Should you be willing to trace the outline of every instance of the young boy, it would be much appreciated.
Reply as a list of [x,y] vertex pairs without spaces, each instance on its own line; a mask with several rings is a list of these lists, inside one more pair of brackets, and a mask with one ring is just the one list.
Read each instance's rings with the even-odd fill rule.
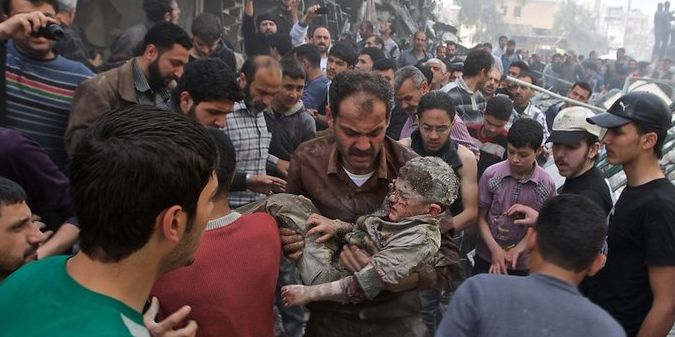
[[[401,282],[416,277],[413,273],[424,265],[434,265],[440,244],[440,234],[439,223],[446,209],[456,198],[459,184],[458,179],[448,164],[436,157],[419,157],[411,160],[400,169],[399,179],[395,180],[383,210],[359,218],[354,226],[340,221],[327,219],[315,214],[315,209],[309,200],[303,197],[285,194],[275,195],[251,207],[247,206],[245,211],[265,210],[276,218],[280,225],[292,227],[305,236],[305,246],[302,257],[297,263],[304,285],[294,285],[282,287],[282,298],[287,307],[323,300],[354,303],[372,299],[383,290],[395,291]],[[350,275],[339,266],[337,250],[345,243],[356,245],[365,250],[372,256],[370,263],[360,271]],[[310,237],[319,232],[323,235],[318,241]],[[320,224],[309,229],[314,224]]]
[[507,138],[507,147],[508,159],[487,168],[479,182],[479,213],[478,226],[481,237],[476,246],[476,253],[473,274],[486,273],[521,275],[527,275],[529,270],[529,256],[526,250],[526,241],[527,228],[513,223],[515,219],[504,214],[514,203],[523,204],[539,210],[546,201],[555,195],[555,185],[553,179],[540,167],[536,164],[536,158],[542,151],[543,127],[533,119],[519,119],[511,126]]
[[490,166],[507,159],[507,132],[506,125],[510,119],[513,109],[512,101],[506,95],[497,95],[492,97],[488,100],[482,121],[475,123],[467,124],[467,128],[470,135],[476,140],[479,145],[480,151],[480,158],[478,162],[478,177],[480,178],[486,169]]

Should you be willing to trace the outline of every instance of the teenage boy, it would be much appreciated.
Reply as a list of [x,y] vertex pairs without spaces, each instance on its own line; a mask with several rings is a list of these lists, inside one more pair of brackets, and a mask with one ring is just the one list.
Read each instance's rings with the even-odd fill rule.
[[507,137],[508,131],[506,126],[511,117],[513,106],[511,100],[506,95],[496,95],[489,99],[481,122],[466,125],[469,133],[475,139],[480,151],[480,155],[478,163],[478,177],[480,178],[488,167],[507,159]]
[[504,215],[511,205],[518,203],[539,210],[546,201],[555,195],[555,184],[552,178],[540,167],[536,164],[536,157],[542,152],[543,126],[532,119],[519,119],[512,125],[507,137],[507,146],[508,160],[489,167],[480,179],[479,186],[479,204],[480,208],[478,222],[479,232],[482,239],[477,242],[474,270],[474,274],[486,273],[520,275],[527,275],[529,270],[529,255],[526,251],[527,241],[527,228],[514,223],[514,218]]
[[608,129],[601,142],[606,146],[608,162],[613,165],[622,165],[627,178],[627,185],[616,204],[609,223],[608,243],[609,251],[606,266],[598,276],[598,290],[590,299],[606,310],[621,323],[629,336],[664,336],[668,334],[675,320],[675,240],[675,188],[665,176],[658,161],[662,156],[662,146],[672,122],[672,114],[667,105],[657,96],[644,92],[634,92],[622,97],[613,104],[607,112],[591,117],[587,121]]
[[269,150],[269,159],[267,163],[267,173],[274,176],[285,179],[287,175],[291,156],[297,147],[303,142],[313,138],[316,132],[315,120],[307,113],[300,98],[302,97],[305,84],[305,72],[299,63],[291,58],[281,62],[283,75],[281,89],[273,98],[271,109],[267,109],[264,113],[268,131],[272,134]]

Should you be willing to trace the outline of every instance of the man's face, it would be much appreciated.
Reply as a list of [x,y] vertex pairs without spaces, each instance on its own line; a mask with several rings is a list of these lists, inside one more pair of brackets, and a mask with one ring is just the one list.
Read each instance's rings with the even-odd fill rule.
[[607,129],[607,131],[602,139],[602,143],[605,147],[607,154],[607,159],[610,164],[615,165],[620,165],[629,163],[635,160],[642,152],[641,143],[646,134],[641,136],[638,134],[637,129],[633,123],[629,123],[620,127]]
[[181,12],[181,11],[176,1],[173,1],[171,5],[170,19],[170,23],[171,22],[175,24],[178,24]]
[[567,144],[553,143],[552,150],[553,158],[561,176],[568,178],[573,178],[585,173],[586,164],[597,154],[597,150],[593,152],[591,147],[587,144],[585,140],[582,140],[577,143],[570,145]]
[[590,96],[590,92],[577,85],[577,86],[572,87],[568,92],[567,97],[584,103],[587,103]]
[[423,146],[426,151],[433,152],[438,151],[448,142],[450,133],[452,128],[452,121],[446,111],[438,109],[425,110],[420,116],[419,121],[419,128]]
[[483,87],[482,92],[487,96],[492,96],[495,94],[496,90],[500,85],[501,81],[501,75],[498,70],[494,69],[493,69],[489,72],[488,77],[488,79]]
[[332,122],[337,148],[344,166],[349,172],[356,174],[367,174],[374,171],[377,164],[377,159],[382,148],[388,124],[386,106],[384,102],[370,95],[362,94],[355,94],[342,100],[339,105],[339,115]]
[[422,51],[426,49],[426,34],[419,32],[420,33],[415,34],[413,38],[414,38],[414,49],[417,51]]
[[488,113],[484,113],[483,118],[483,126],[482,130],[483,136],[491,138],[495,137],[502,133],[508,121],[499,119],[495,117]]
[[412,80],[413,79],[406,79],[396,93],[396,98],[399,102],[401,104],[401,108],[410,116],[414,115],[418,106],[422,96],[427,93],[421,88],[416,88]]
[[214,206],[213,200],[218,184],[218,180],[214,171],[209,181],[201,192],[197,204],[196,211],[192,218],[187,221],[191,223],[191,229],[185,231],[183,237],[176,245],[172,251],[163,258],[160,267],[160,272],[164,273],[180,267],[187,266],[192,264],[200,241]]
[[532,61],[535,62],[539,62],[540,60],[539,56],[537,54],[533,54],[532,57]]
[[280,7],[285,11],[290,11],[292,6],[293,0],[280,0],[279,3]]
[[457,48],[456,45],[452,44],[447,44],[446,47],[446,54],[448,58],[451,58],[455,56],[457,52]]
[[448,77],[447,76],[447,72],[444,65],[439,63],[440,62],[428,62],[427,65],[430,69],[432,72],[433,76],[432,80],[432,84],[437,85],[444,85],[446,82]]
[[528,146],[517,148],[509,144],[507,146],[508,160],[511,172],[517,175],[522,176],[529,174],[533,167],[535,163],[537,157],[541,151],[541,149],[535,150]]
[[226,126],[226,115],[232,112],[233,108],[234,102],[227,100],[217,101],[201,102],[197,104],[193,103],[187,111],[187,115],[195,120],[202,125],[216,127],[221,129]]
[[[57,41],[46,39],[48,38],[33,36],[32,35],[24,38],[15,39],[15,42],[19,48],[30,56],[40,59],[45,59],[53,57],[52,49],[55,45]],[[35,5],[26,0],[11,0],[12,2],[10,17],[11,16],[22,13],[27,13],[37,11],[42,12],[45,16],[52,17],[56,17],[56,11],[52,6],[45,2]]]
[[506,51],[509,54],[513,54],[515,51],[515,45],[513,44],[507,44]]
[[159,53],[149,65],[148,67],[149,77],[148,82],[153,89],[170,87],[173,81],[177,80],[183,75],[184,65],[189,61],[189,52],[186,48],[179,44],[174,44],[172,48],[162,53]]
[[554,56],[553,58],[552,56],[551,62],[556,64],[561,62],[561,60],[560,56]]
[[499,41],[499,45],[502,50],[507,44],[508,40],[507,38],[500,38]]
[[[518,85],[514,84],[511,86],[513,97],[513,101],[515,106],[522,107],[529,105],[530,100],[534,94],[534,91],[530,88],[524,85]],[[519,80],[525,81],[523,82],[531,83],[531,79],[528,77],[524,77]]]
[[268,20],[263,20],[260,24],[259,29],[262,34],[266,36],[270,36],[276,33],[277,31],[277,25],[274,21]]
[[441,58],[446,57],[447,53],[447,49],[446,47],[441,45],[436,48],[436,56],[437,58]]
[[244,89],[246,99],[255,112],[260,112],[266,109],[272,105],[274,98],[281,89],[282,81],[282,77],[281,72],[277,69],[264,68],[260,67],[254,75],[253,81],[248,83]]
[[199,58],[206,58],[211,56],[215,52],[218,47],[220,43],[220,38],[210,42],[205,41],[195,36],[192,40],[194,49],[196,53]]
[[377,43],[376,38],[375,36],[369,36],[365,41],[364,46],[367,47],[374,47],[379,49],[383,49],[383,47],[381,44]]
[[318,27],[320,28],[315,29],[313,33],[312,39],[312,43],[317,46],[321,54],[326,54],[331,44],[331,37],[330,33],[327,29],[323,27]]
[[393,69],[388,69],[386,70],[378,70],[377,72],[385,78],[390,84],[391,88],[395,87],[394,86],[394,82],[395,72]]
[[345,61],[337,57],[330,55],[332,56],[328,56],[327,63],[327,70],[326,72],[327,78],[331,80],[338,74],[349,70],[350,68],[349,64]]
[[520,75],[521,72],[521,68],[516,66],[510,66],[508,70],[508,76],[516,78]]
[[44,240],[44,236],[40,230],[37,223],[31,220],[31,211],[25,202],[21,202],[8,205],[0,202],[0,280],[27,263],[36,259],[38,244]]
[[304,78],[294,78],[287,76],[283,76],[281,88],[275,96],[274,101],[274,106],[281,109],[283,111],[287,111],[296,105],[302,96],[304,90],[305,82]]
[[400,178],[392,182],[391,190],[387,197],[388,207],[388,219],[392,222],[398,222],[407,218],[418,215],[422,215],[428,213],[428,205],[422,201],[422,197],[418,193],[414,191],[410,183]]
[[355,64],[355,69],[363,71],[371,71],[373,66],[373,62],[371,58],[368,54],[360,54],[358,58],[356,66]]
[[379,31],[381,32],[379,33],[385,35],[391,33],[391,27],[392,23],[390,22],[385,22],[381,23]]
[[623,49],[618,49],[616,53],[616,56],[617,60],[622,60],[625,56],[625,50]]

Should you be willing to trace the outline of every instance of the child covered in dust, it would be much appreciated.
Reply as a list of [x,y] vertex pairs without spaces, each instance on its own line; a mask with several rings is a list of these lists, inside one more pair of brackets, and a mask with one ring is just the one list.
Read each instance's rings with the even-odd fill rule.
[[[425,265],[434,265],[439,250],[441,238],[439,224],[446,210],[456,198],[459,182],[453,171],[443,160],[433,157],[413,158],[400,169],[399,178],[393,182],[391,191],[387,198],[387,206],[381,211],[359,218],[351,231],[344,231],[344,223],[336,222],[336,230],[328,232],[334,237],[325,244],[317,245],[314,240],[305,240],[306,244],[302,257],[298,264],[303,281],[307,285],[290,285],[282,288],[282,299],[286,306],[302,305],[314,301],[360,302],[366,300],[371,300],[383,290],[395,291],[400,282]],[[361,270],[351,275],[341,268],[336,258],[338,249],[345,243],[356,245],[372,254],[370,262]],[[273,210],[269,213],[277,218],[282,224],[291,222],[287,216]],[[304,229],[303,234],[309,233]]]

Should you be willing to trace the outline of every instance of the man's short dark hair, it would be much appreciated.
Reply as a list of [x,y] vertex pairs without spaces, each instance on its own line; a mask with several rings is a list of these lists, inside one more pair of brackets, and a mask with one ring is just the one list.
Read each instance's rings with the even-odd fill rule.
[[[59,13],[61,9],[57,0],[25,0],[31,3],[31,5],[38,6],[43,4],[47,4],[52,6],[57,14],[58,13]],[[12,2],[15,0],[4,0],[2,4],[2,10],[5,15],[9,16],[12,11]]]
[[562,194],[547,201],[541,209],[535,227],[537,235],[537,246],[544,260],[555,265],[570,271],[579,272],[589,267],[600,252],[607,233],[607,224],[604,213],[596,203],[587,197],[575,194]]
[[391,69],[395,72],[397,71],[397,67],[394,61],[390,59],[386,58],[374,62],[373,66],[373,70],[379,71],[383,71]]
[[188,217],[187,231],[191,231],[200,194],[211,178],[217,164],[217,151],[212,139],[203,126],[181,114],[164,112],[153,106],[134,105],[105,114],[95,123],[75,151],[72,162],[71,179],[73,202],[79,219],[80,231],[80,249],[91,258],[103,262],[118,262],[146,245],[154,231],[157,217],[164,210],[173,205],[180,205]]
[[502,36],[499,36],[498,40],[504,39],[508,40],[508,37],[504,35],[500,35]]
[[298,60],[304,59],[314,68],[319,68],[321,63],[321,54],[317,46],[310,43],[306,43],[301,45],[294,48],[293,52]]
[[328,55],[340,59],[346,63],[351,67],[355,65],[357,61],[358,55],[355,49],[349,44],[343,41],[339,41],[332,46],[328,54]]
[[[12,205],[26,201],[27,197],[26,193],[22,187],[13,181],[4,177],[0,176],[0,206]],[[2,214],[0,211],[0,216]]]
[[280,61],[283,74],[283,77],[289,77],[293,79],[299,79],[306,80],[306,75],[305,71],[301,65],[293,58],[289,57],[290,58],[285,58]]
[[213,58],[207,58],[194,60],[185,65],[183,76],[178,81],[174,93],[174,99],[177,103],[180,97],[180,93],[185,91],[189,93],[195,105],[204,102],[228,101],[235,102],[242,100],[243,96],[237,82],[235,73],[221,59]]
[[484,42],[486,43],[483,43],[483,48],[488,48],[492,50],[493,48],[493,47],[492,43],[488,42]]
[[[521,61],[515,61],[510,64],[510,67],[516,67],[520,69],[522,74],[523,71],[524,72],[529,72],[530,70],[529,66],[525,62]],[[508,72],[508,69],[505,70]]]
[[522,79],[528,78],[532,84],[536,84],[536,80],[534,76],[530,73],[525,71],[523,72],[521,72],[517,77],[517,79],[524,80]]
[[386,58],[385,54],[384,53],[381,49],[374,47],[366,47],[359,53],[359,57],[361,55],[368,55],[373,63]]
[[202,13],[194,19],[191,26],[191,30],[193,37],[198,38],[204,42],[208,43],[212,43],[218,39],[222,36],[222,25],[218,17],[210,13]]
[[277,32],[266,37],[266,43],[268,47],[276,49],[278,54],[282,57],[286,56],[291,52],[293,48],[291,38],[289,34],[281,32]]
[[445,45],[446,47],[451,45],[456,47],[458,46],[456,42],[452,41],[447,41]]
[[526,118],[520,118],[516,120],[508,131],[507,142],[514,147],[520,148],[528,146],[535,151],[541,147],[543,139],[543,126],[538,122],[532,119]]
[[160,53],[172,49],[176,43],[188,50],[192,48],[191,39],[187,32],[177,25],[170,22],[159,22],[151,27],[146,34],[141,48],[137,54],[140,55],[144,52],[148,45],[155,45]]
[[241,71],[244,75],[249,85],[253,81],[258,70],[262,68],[265,69],[278,69],[281,73],[281,66],[278,61],[271,57],[266,55],[259,55],[247,58],[242,66]]
[[210,127],[207,129],[209,134],[213,139],[218,152],[218,168],[217,170],[218,186],[215,196],[221,196],[228,193],[234,176],[236,164],[236,153],[233,145],[228,135],[227,135],[220,129]]
[[365,25],[367,30],[371,31],[371,33],[374,29],[373,23],[371,21],[367,20],[363,21],[359,24],[359,28],[361,25]]
[[657,137],[657,140],[654,147],[654,153],[659,160],[663,157],[663,145],[665,141],[667,134],[667,129],[660,128],[656,128],[641,124],[637,122],[633,122],[634,127],[635,126],[637,133],[641,136],[647,133],[652,132],[656,133]]
[[514,46],[516,45],[516,41],[512,39],[507,41],[507,46]]
[[[589,97],[591,96],[593,92],[592,88],[590,84],[584,81],[578,81],[574,83],[571,88],[574,89],[575,87],[579,87],[584,90],[589,92]],[[597,70],[597,66],[598,65],[593,64],[591,64],[591,65],[596,67]]]
[[172,5],[175,0],[143,0],[142,6],[145,13],[146,17],[150,22],[155,23],[163,21],[166,13],[170,13],[172,10]]
[[488,99],[485,111],[485,113],[498,119],[502,121],[507,121],[510,119],[513,112],[513,104],[511,100],[508,96],[498,94]]
[[432,83],[433,77],[433,73],[431,70],[431,68],[425,65],[421,62],[420,62],[413,66],[416,67],[423,74],[427,83]]
[[463,76],[468,77],[478,76],[483,69],[486,73],[490,71],[494,64],[494,58],[490,53],[485,50],[481,49],[475,49],[470,51],[466,58],[464,62],[463,72]]
[[452,97],[447,93],[440,90],[434,90],[424,95],[420,100],[419,104],[417,108],[417,116],[421,119],[423,115],[426,111],[434,109],[438,109],[446,112],[449,117],[451,121],[453,121],[456,113],[455,106]]
[[333,119],[336,120],[339,116],[339,107],[341,102],[347,98],[357,94],[364,94],[372,96],[376,99],[385,103],[386,109],[386,117],[388,120],[394,103],[394,96],[389,82],[380,75],[374,72],[352,71],[346,71],[335,76],[329,90],[329,96],[330,108]]

